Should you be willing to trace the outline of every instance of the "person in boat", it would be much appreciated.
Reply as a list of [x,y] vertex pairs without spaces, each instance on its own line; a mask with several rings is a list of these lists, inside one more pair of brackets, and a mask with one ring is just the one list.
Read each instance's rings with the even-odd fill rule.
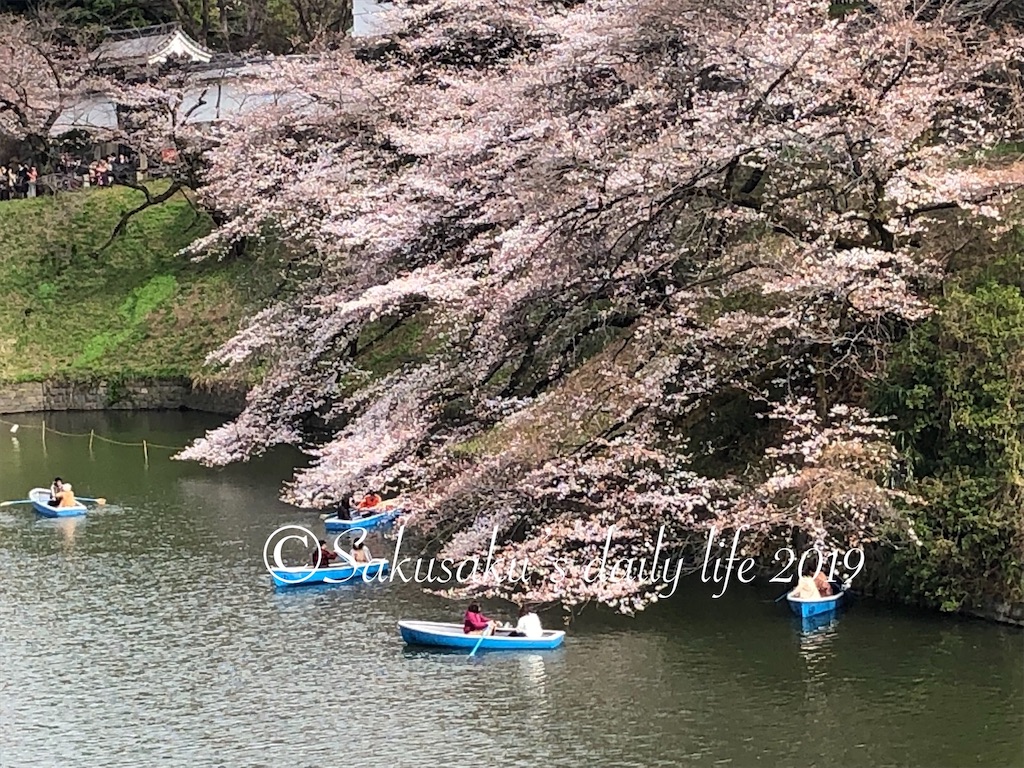
[[315,568],[329,567],[334,560],[338,559],[338,554],[327,547],[326,541],[322,539],[318,541],[319,547],[314,551],[311,557],[311,565]]
[[833,594],[833,589],[826,576],[822,571],[818,571],[814,577],[814,582],[820,597],[831,597]]
[[73,493],[72,485],[68,483],[63,483],[61,487],[61,491],[58,495],[59,502],[58,504],[58,508],[67,508],[77,506],[77,502]]
[[801,576],[795,589],[790,592],[789,596],[795,599],[808,600],[819,599],[821,596],[814,578],[810,576]]
[[797,587],[790,595],[795,598],[809,600],[827,598],[833,596],[833,589],[826,576],[820,569],[805,572],[800,578]]
[[351,556],[354,561],[358,563],[369,563],[373,559],[369,550],[362,541],[354,543],[351,552]]
[[511,637],[539,638],[543,636],[543,629],[539,618],[536,613],[531,610],[524,604],[520,609],[518,615],[518,622],[514,630],[510,635]]
[[366,494],[357,506],[357,510],[364,510],[376,507],[382,503],[382,498],[374,491]]
[[59,495],[62,491],[63,481],[61,477],[55,477],[55,478],[50,488],[51,497],[48,505],[56,507],[60,502]]
[[497,628],[498,622],[483,615],[478,604],[474,602],[469,605],[464,617],[464,634],[480,634],[487,630],[491,633]]

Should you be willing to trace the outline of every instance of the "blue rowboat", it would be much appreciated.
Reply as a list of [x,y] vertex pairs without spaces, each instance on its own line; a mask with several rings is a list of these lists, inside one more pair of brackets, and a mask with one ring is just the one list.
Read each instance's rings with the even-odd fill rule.
[[808,617],[799,617],[801,632],[804,634],[813,634],[818,632],[835,626],[839,619],[837,610],[832,612],[820,614]]
[[354,519],[346,519],[340,518],[336,515],[325,519],[324,524],[327,531],[347,530],[356,528],[369,529],[389,523],[399,516],[403,510],[399,507],[389,507],[381,511],[358,518],[354,518],[361,510],[351,510]]
[[837,589],[832,596],[813,599],[798,599],[787,595],[787,600],[793,613],[802,618],[807,618],[836,611],[843,601],[845,590]]
[[34,488],[29,492],[28,497],[31,500],[33,507],[37,513],[48,518],[69,517],[81,516],[87,514],[87,509],[84,505],[80,504],[71,507],[59,508],[48,504],[51,497],[50,490],[45,488]]
[[[464,633],[462,624],[407,620],[397,623],[402,637],[407,644],[471,650],[482,639],[480,635],[468,634]],[[539,650],[554,649],[563,643],[566,632],[559,630],[545,630],[541,638],[509,637],[510,629],[498,629],[494,635],[485,636],[478,650]]]
[[389,562],[385,559],[375,559],[368,563],[363,563],[353,567],[347,564],[338,564],[321,568],[297,567],[270,569],[274,586],[283,587],[303,586],[313,584],[356,584],[370,582],[372,577],[388,572]]

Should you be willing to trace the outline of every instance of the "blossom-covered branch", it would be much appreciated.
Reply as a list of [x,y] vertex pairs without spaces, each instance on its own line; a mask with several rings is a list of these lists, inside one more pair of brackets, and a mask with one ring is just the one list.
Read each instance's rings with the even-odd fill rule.
[[[882,0],[836,19],[827,1],[795,0],[760,3],[645,0],[561,3],[430,0],[405,10],[393,35],[306,60],[281,62],[255,88],[299,94],[223,126],[207,158],[205,198],[227,221],[192,251],[198,256],[241,238],[276,238],[319,269],[286,303],[258,315],[214,357],[230,364],[257,353],[268,368],[240,419],[199,441],[181,456],[215,464],[247,458],[278,442],[302,444],[317,458],[285,491],[292,502],[325,506],[345,499],[360,482],[385,482],[404,493],[416,520],[449,553],[484,547],[483,533],[497,524],[507,556],[528,556],[537,568],[567,552],[588,555],[614,523],[616,553],[638,553],[665,525],[668,546],[682,549],[711,526],[753,529],[752,548],[797,530],[823,545],[842,547],[916,535],[905,512],[914,500],[887,486],[886,465],[894,459],[890,436],[863,408],[863,390],[884,366],[885,344],[931,312],[930,295],[942,275],[944,253],[931,235],[945,225],[988,226],[1024,181],[1024,166],[1011,161],[993,169],[975,161],[994,146],[1021,138],[1024,127],[1010,100],[1024,44],[1014,32],[964,21],[964,15],[917,14],[901,0]],[[363,366],[356,342],[386,314],[418,323],[438,340],[422,358],[381,375]],[[635,611],[658,593],[650,587],[601,586],[570,579],[555,590],[480,582],[475,589],[570,603],[594,599]]]

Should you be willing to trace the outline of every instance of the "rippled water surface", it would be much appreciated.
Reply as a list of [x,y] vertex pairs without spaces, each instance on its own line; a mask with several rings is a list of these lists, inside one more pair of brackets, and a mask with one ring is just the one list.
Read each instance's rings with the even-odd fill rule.
[[[397,619],[459,620],[462,607],[399,583],[274,591],[263,565],[263,542],[279,525],[296,522],[322,534],[318,513],[291,509],[275,499],[296,455],[282,453],[246,466],[216,471],[168,460],[169,451],[151,448],[148,467],[141,449],[48,434],[44,452],[37,416],[22,416],[16,437],[0,423],[0,497],[14,500],[61,473],[82,496],[105,496],[110,504],[84,519],[39,520],[27,505],[0,509],[0,629],[2,633],[0,763],[4,768],[144,766],[313,766],[356,763],[373,766],[659,766],[698,765],[909,766],[1024,765],[1024,633],[980,622],[903,613],[861,601],[827,625],[806,632],[768,592],[734,587],[719,601],[698,581],[636,620],[589,612],[572,624],[564,648],[542,653],[449,654],[408,649],[397,633]],[[47,414],[47,428],[178,446],[217,421],[208,416],[172,414]],[[369,541],[376,555],[394,544],[376,534]],[[507,606],[487,605],[486,612],[500,614]]]

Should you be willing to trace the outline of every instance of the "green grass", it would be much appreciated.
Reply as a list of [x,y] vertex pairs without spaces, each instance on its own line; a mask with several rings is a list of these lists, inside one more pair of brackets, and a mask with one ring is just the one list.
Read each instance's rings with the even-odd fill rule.
[[0,203],[0,381],[26,381],[61,375],[77,378],[139,376],[195,376],[201,372],[204,356],[233,332],[241,316],[262,298],[247,284],[252,264],[230,263],[194,264],[177,252],[211,229],[209,217],[197,213],[182,195],[136,215],[113,244],[100,252],[123,213],[138,205],[144,197],[137,191],[118,187],[35,199]]
[[1024,155],[1024,142],[1011,141],[998,143],[986,149],[967,152],[953,159],[950,164],[955,168],[998,167],[1011,165],[1020,161]]
[[1011,160],[1016,160],[1024,156],[1024,142],[1001,142],[986,150],[982,154],[984,158],[998,160],[1006,159]]
[[440,348],[440,344],[429,330],[431,318],[426,312],[420,312],[396,324],[390,319],[370,323],[361,334],[355,359],[356,365],[372,374],[374,378],[381,378],[406,364],[423,362],[429,355]]
[[862,0],[853,0],[845,2],[834,2],[830,4],[829,14],[831,18],[837,18],[842,19],[850,12],[866,8],[867,3]]

